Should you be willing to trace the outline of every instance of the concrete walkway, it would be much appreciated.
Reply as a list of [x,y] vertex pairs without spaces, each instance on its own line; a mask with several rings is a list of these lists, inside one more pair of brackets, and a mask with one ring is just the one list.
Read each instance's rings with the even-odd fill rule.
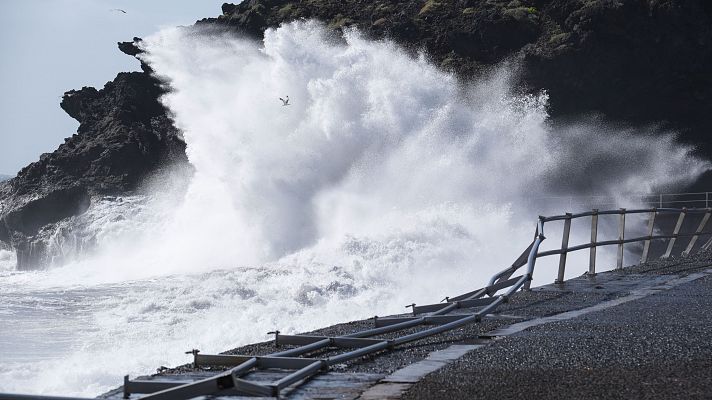
[[411,387],[402,398],[408,399],[451,399],[455,398],[510,399],[534,398],[549,399],[712,399],[712,288],[712,274],[701,278],[609,308],[563,321],[556,321],[532,327],[465,355],[453,363],[427,376]]

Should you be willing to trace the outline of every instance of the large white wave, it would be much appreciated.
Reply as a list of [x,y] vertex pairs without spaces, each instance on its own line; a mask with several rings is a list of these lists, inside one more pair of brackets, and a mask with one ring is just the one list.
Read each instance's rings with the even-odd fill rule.
[[[145,373],[158,366],[186,361],[181,352],[195,346],[209,353],[264,338],[264,332],[276,328],[292,333],[350,319],[400,311],[404,303],[431,301],[475,287],[513,261],[530,242],[539,204],[534,199],[571,190],[611,195],[638,192],[689,182],[708,166],[667,135],[648,136],[585,122],[554,128],[547,122],[546,95],[518,95],[512,85],[515,68],[504,66],[476,82],[464,82],[430,64],[426,56],[413,57],[389,41],[371,41],[350,30],[338,41],[317,22],[300,21],[267,31],[262,42],[197,27],[166,29],[145,40],[145,59],[170,90],[162,99],[186,139],[189,160],[196,169],[186,192],[171,200],[152,203],[159,218],[136,221],[134,228],[107,235],[94,255],[57,269],[4,276],[0,282],[0,296],[12,300],[3,319],[19,319],[28,297],[77,299],[66,313],[84,315],[84,319],[51,320],[76,333],[66,351],[48,364],[18,356],[15,364],[0,366],[0,390],[26,390],[28,381],[44,382],[33,390],[65,394],[93,394],[119,383],[123,373]],[[52,380],[36,381],[35,374],[52,370]],[[289,95],[291,105],[283,107],[278,98]],[[545,280],[553,279],[553,270],[547,270]]]

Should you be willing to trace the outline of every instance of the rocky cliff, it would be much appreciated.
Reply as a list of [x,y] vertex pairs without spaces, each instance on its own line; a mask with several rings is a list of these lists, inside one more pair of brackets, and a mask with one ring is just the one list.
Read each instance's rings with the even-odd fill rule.
[[0,240],[17,251],[19,269],[35,268],[47,260],[45,237],[41,231],[48,225],[84,212],[89,206],[93,197],[111,194],[121,194],[135,190],[143,178],[160,168],[175,163],[186,163],[185,145],[158,99],[162,91],[157,81],[145,72],[121,73],[100,91],[90,87],[65,92],[60,106],[80,123],[77,133],[67,139],[52,153],[41,155],[39,160],[22,169],[16,177],[0,184]]
[[[259,38],[267,28],[300,18],[318,18],[336,31],[353,25],[372,38],[391,38],[414,52],[425,49],[435,64],[469,78],[504,60],[517,60],[521,66],[521,88],[526,91],[547,90],[550,95],[550,113],[554,119],[594,113],[623,124],[653,124],[678,130],[681,140],[698,145],[702,153],[712,159],[712,141],[706,134],[712,126],[712,4],[707,0],[410,0],[251,0],[236,4],[223,4],[221,16],[199,20],[197,24],[212,24]],[[79,130],[54,152],[25,167],[15,178],[0,184],[0,241],[17,249],[19,268],[35,268],[46,257],[39,232],[48,225],[85,211],[94,195],[124,193],[135,189],[142,179],[165,164],[186,162],[184,143],[157,98],[163,92],[145,64],[141,73],[121,73],[101,90],[86,88],[66,92],[60,107],[80,122]],[[140,51],[135,41],[118,44],[122,52],[136,56]]]

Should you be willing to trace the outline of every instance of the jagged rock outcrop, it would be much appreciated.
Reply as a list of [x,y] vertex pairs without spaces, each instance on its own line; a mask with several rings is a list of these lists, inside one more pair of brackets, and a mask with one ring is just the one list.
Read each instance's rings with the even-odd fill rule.
[[145,72],[121,73],[101,90],[89,87],[65,92],[60,106],[73,118],[80,122],[78,132],[69,138],[53,153],[43,154],[39,160],[22,169],[15,178],[0,184],[0,240],[8,244],[17,251],[19,269],[35,268],[46,256],[41,231],[43,227],[84,212],[90,204],[92,196],[126,193],[135,189],[148,174],[174,163],[186,163],[185,144],[158,99],[162,91],[157,81]]

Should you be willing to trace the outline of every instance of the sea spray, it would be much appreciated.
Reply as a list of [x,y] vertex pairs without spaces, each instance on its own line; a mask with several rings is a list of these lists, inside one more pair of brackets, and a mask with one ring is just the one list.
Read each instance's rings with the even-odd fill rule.
[[[148,373],[159,366],[188,362],[182,351],[195,347],[210,353],[264,338],[269,329],[292,333],[357,318],[401,312],[404,304],[436,301],[483,284],[491,273],[510,264],[529,243],[541,204],[533,199],[572,191],[608,194],[652,189],[691,181],[707,166],[667,134],[653,138],[586,123],[554,128],[547,122],[546,95],[517,95],[511,84],[515,69],[505,66],[475,82],[463,82],[431,65],[425,55],[413,57],[389,41],[372,42],[349,30],[340,41],[317,22],[304,21],[268,30],[262,43],[230,33],[196,27],[167,29],[145,40],[145,58],[169,91],[162,99],[186,139],[189,159],[195,170],[187,190],[161,194],[154,203],[156,219],[121,219],[124,234],[99,235],[97,252],[61,268],[2,276],[0,291],[4,305],[0,323],[1,350],[10,361],[0,365],[0,391],[27,391],[58,394],[94,394],[119,384],[124,374]],[[73,334],[46,353],[30,356],[11,349],[36,348],[51,338],[39,325]],[[554,272],[543,265],[536,272],[551,281]],[[572,273],[584,270],[572,257]],[[571,243],[586,236],[575,231]],[[290,95],[289,107],[278,99]]]

